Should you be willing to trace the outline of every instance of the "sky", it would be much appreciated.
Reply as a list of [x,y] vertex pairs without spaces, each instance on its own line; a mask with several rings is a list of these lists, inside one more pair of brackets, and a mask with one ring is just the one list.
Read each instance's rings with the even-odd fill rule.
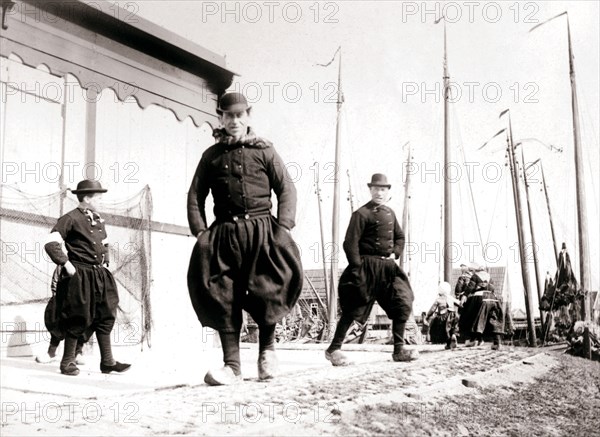
[[[523,140],[526,163],[542,159],[558,243],[566,242],[578,273],[574,162],[566,20],[563,16],[530,33],[529,28],[567,9],[572,35],[580,113],[593,289],[598,290],[599,254],[598,220],[599,166],[598,140],[599,118],[599,2],[405,2],[383,1],[307,2],[209,2],[191,1],[147,1],[127,3],[133,12],[226,58],[228,68],[237,73],[231,90],[243,90],[253,105],[253,124],[258,134],[271,140],[286,163],[298,191],[297,225],[292,234],[300,246],[304,268],[319,268],[322,264],[315,178],[319,168],[326,247],[331,250],[333,179],[339,176],[341,196],[339,235],[342,242],[351,212],[348,192],[351,187],[355,209],[369,200],[367,183],[373,173],[386,173],[392,184],[390,205],[401,218],[404,201],[405,162],[409,143],[413,164],[410,181],[409,268],[415,295],[415,312],[428,309],[436,293],[440,269],[443,146],[443,100],[442,95],[443,25],[433,23],[443,13],[446,17],[448,65],[453,94],[449,115],[451,156],[454,266],[464,262],[508,266],[514,308],[524,308],[512,194],[504,152],[505,136],[498,137],[482,150],[478,149],[507,123],[506,117],[499,119],[500,111],[510,109],[515,144]],[[539,165],[530,169],[530,200],[541,273],[555,270],[550,229]],[[325,68],[339,46],[342,56],[341,162],[336,173],[334,167],[338,58]],[[342,251],[338,253],[341,268],[347,264]],[[529,260],[531,286],[535,287],[532,264]],[[527,228],[526,241],[532,240]]]

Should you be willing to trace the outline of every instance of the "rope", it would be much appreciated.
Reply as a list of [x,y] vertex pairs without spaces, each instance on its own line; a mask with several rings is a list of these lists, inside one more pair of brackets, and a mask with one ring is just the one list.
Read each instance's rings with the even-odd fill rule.
[[[481,246],[482,256],[486,269],[487,267],[487,263],[484,254],[482,234],[481,233],[481,228],[478,216],[471,182],[470,177],[467,177],[467,182],[469,190],[472,208],[472,211],[474,215],[479,238],[479,242]],[[462,145],[462,137],[458,120],[456,112],[456,109],[453,113],[453,119],[455,120],[456,130],[459,137],[459,144],[458,148],[461,152],[462,162],[466,169],[466,158],[464,148]]]
[[[492,220],[491,220],[489,229],[485,244],[486,245],[486,247],[489,242],[490,237],[492,228],[494,223],[494,219],[497,206],[498,206],[500,195],[503,190],[506,187],[501,183],[500,183],[497,190],[496,197],[494,204],[494,208],[491,215]],[[502,178],[505,179],[506,177],[506,172],[503,172],[503,174]],[[485,261],[485,256],[484,259]]]

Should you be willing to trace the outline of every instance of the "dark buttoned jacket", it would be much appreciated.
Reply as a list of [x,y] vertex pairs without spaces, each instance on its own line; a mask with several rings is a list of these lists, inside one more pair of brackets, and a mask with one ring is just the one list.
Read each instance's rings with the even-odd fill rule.
[[194,176],[188,195],[188,219],[191,232],[194,236],[207,228],[205,209],[205,203],[208,193],[212,192],[214,203],[214,214],[217,221],[226,221],[235,216],[244,216],[249,217],[270,214],[272,206],[271,197],[271,189],[277,196],[278,204],[277,219],[279,224],[289,229],[295,226],[296,200],[296,191],[284,163],[269,141],[261,138],[254,138],[243,143],[229,144],[220,142],[207,149],[202,156]]
[[402,255],[405,242],[405,236],[392,209],[384,205],[378,205],[371,201],[366,204],[353,213],[346,234],[343,247],[350,265],[359,266],[361,262],[361,256],[370,255],[388,257],[393,253],[397,260]]
[[[98,265],[108,261],[108,247],[106,246],[107,238],[104,222],[97,213],[91,211],[87,212],[81,208],[76,208],[59,218],[57,223],[51,231],[51,237],[56,236],[52,240],[45,245],[45,249],[53,262],[59,265],[64,265],[68,260],[88,264]],[[60,239],[63,239],[68,255],[63,252]]]

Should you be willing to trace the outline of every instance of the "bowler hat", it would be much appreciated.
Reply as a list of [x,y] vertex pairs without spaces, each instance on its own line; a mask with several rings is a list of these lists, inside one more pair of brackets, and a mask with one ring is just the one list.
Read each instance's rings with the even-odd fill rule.
[[367,184],[369,188],[374,187],[384,187],[391,188],[391,184],[389,184],[387,178],[384,174],[377,173],[372,175],[372,177],[371,182]]
[[221,114],[224,112],[242,112],[247,110],[251,108],[248,104],[247,100],[243,94],[234,92],[224,94],[220,99],[217,109],[217,113]]
[[100,182],[93,180],[87,179],[79,182],[77,186],[76,190],[71,190],[72,193],[77,195],[82,194],[103,193],[108,191],[105,189],[101,186]]

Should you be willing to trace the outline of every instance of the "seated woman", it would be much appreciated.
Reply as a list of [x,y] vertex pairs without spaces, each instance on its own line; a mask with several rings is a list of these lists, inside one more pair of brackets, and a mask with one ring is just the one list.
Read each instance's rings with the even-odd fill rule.
[[459,301],[451,295],[451,285],[447,282],[441,282],[438,291],[438,296],[426,316],[429,321],[430,328],[429,331],[432,344],[441,344],[446,343],[445,349],[454,349],[457,343],[456,330],[458,319],[456,310],[460,305]]

